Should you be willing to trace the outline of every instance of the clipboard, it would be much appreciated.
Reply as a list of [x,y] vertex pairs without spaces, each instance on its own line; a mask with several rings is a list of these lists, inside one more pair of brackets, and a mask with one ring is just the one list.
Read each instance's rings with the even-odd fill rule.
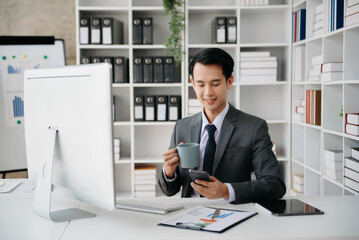
[[168,218],[163,219],[162,221],[157,224],[160,226],[166,226],[186,229],[212,232],[221,233],[234,226],[248,219],[257,214],[257,212],[250,212],[237,210],[223,209],[221,208],[218,214],[212,219],[212,216],[217,208],[210,207],[198,206],[181,212]]

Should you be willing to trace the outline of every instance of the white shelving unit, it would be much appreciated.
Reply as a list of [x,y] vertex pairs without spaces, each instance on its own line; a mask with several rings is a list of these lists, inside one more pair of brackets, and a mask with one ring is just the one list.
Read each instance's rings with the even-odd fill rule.
[[[313,37],[313,28],[315,11],[315,7],[321,3],[328,4],[328,0],[317,0],[305,1],[293,1],[293,12],[304,7],[307,11],[306,28],[306,39],[296,43],[292,44],[293,59],[296,47],[305,47],[305,80],[301,82],[292,82],[292,112],[295,113],[295,106],[298,105],[300,97],[304,99],[306,90],[322,90],[321,121],[321,126],[316,126],[300,122],[292,121],[292,147],[291,172],[294,173],[304,174],[305,182],[305,195],[344,195],[359,194],[354,191],[344,186],[342,180],[335,180],[325,175],[325,167],[324,150],[328,149],[332,150],[337,149],[343,150],[344,154],[344,158],[352,156],[350,151],[352,147],[359,147],[359,138],[346,134],[344,130],[345,126],[345,119],[339,116],[343,105],[343,114],[348,113],[359,112],[359,71],[358,67],[359,59],[359,24],[342,28],[333,32],[324,32],[324,36]],[[322,62],[343,62],[344,68],[344,73],[343,80],[332,82],[309,82],[309,72],[311,68],[311,58],[317,55],[322,55]],[[329,12],[324,12],[324,25],[329,16]]]
[[[130,84],[113,84],[113,93],[116,98],[117,110],[115,115],[114,130],[114,137],[121,138],[121,160],[115,162],[116,170],[116,189],[118,197],[134,197],[134,169],[136,165],[156,164],[159,175],[163,163],[162,154],[168,148],[174,122],[135,122],[133,116],[134,98],[135,94],[149,94],[182,95],[182,117],[188,116],[188,98],[195,98],[195,94],[188,80],[188,59],[202,49],[210,47],[224,48],[235,60],[234,76],[235,80],[233,88],[229,92],[228,100],[235,107],[248,113],[261,117],[267,121],[271,137],[277,147],[277,157],[289,190],[290,185],[291,165],[291,95],[291,13],[292,5],[290,0],[270,0],[268,6],[248,7],[240,6],[238,0],[223,0],[219,2],[215,0],[204,1],[198,0],[187,0],[184,7],[186,28],[183,36],[184,56],[183,61],[176,71],[181,83],[167,84],[134,84],[132,80],[133,72],[132,62],[135,56],[166,56],[164,43],[170,34],[168,27],[169,16],[163,16],[164,10],[161,0],[76,0],[77,52],[77,63],[80,63],[80,56],[124,56],[129,58],[129,66]],[[101,45],[80,45],[78,37],[79,29],[79,19],[84,16],[89,17],[114,17],[124,23],[124,44],[107,46]],[[271,56],[277,56],[278,66],[278,81],[274,83],[241,83],[239,70],[240,56],[241,51],[270,51]],[[221,16],[237,16],[237,44],[211,44],[211,23],[214,18]],[[132,20],[133,16],[153,16],[154,45],[132,45]],[[163,196],[158,187],[157,197]]]

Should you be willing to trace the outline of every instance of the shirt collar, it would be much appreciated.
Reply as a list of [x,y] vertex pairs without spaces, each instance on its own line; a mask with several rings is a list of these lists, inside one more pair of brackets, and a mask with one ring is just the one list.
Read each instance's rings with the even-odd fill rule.
[[[220,132],[222,125],[224,119],[229,109],[229,103],[227,102],[225,107],[222,111],[215,119],[212,124],[216,126],[217,131]],[[202,124],[201,135],[202,135],[206,126],[207,125],[209,124],[208,120],[204,112],[204,107],[202,110]]]

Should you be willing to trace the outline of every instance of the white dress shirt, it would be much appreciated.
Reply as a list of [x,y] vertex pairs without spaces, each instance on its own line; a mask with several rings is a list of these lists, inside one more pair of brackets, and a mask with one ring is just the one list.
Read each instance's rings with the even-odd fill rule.
[[[205,127],[209,124],[208,120],[204,112],[204,109],[202,109],[202,126],[200,138],[200,143],[199,147],[200,153],[200,164],[198,168],[198,170],[203,170],[203,160],[204,158],[205,148],[208,138],[208,133]],[[224,119],[229,109],[229,105],[227,101],[225,108],[222,111],[215,119],[212,123],[212,124],[216,126],[216,130],[214,134],[214,138],[216,143],[216,146],[218,146],[218,142],[223,122]],[[227,185],[229,193],[229,198],[225,200],[229,202],[231,202],[235,200],[235,195],[234,190],[231,184],[229,183],[224,183]],[[175,177],[172,179],[167,179],[163,168],[163,173],[166,180],[166,181],[171,182],[175,180],[176,178],[176,174],[175,172]],[[195,191],[194,191],[191,196],[192,197],[200,197],[200,194]]]

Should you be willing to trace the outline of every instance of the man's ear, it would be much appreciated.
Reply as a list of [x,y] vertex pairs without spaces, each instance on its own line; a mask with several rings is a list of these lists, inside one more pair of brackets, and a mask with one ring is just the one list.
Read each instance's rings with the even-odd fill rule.
[[233,82],[234,78],[232,74],[230,78],[228,78],[226,85],[227,83],[227,89],[231,89],[233,85]]
[[195,89],[195,86],[194,81],[192,76],[190,74],[190,80],[193,88]]

